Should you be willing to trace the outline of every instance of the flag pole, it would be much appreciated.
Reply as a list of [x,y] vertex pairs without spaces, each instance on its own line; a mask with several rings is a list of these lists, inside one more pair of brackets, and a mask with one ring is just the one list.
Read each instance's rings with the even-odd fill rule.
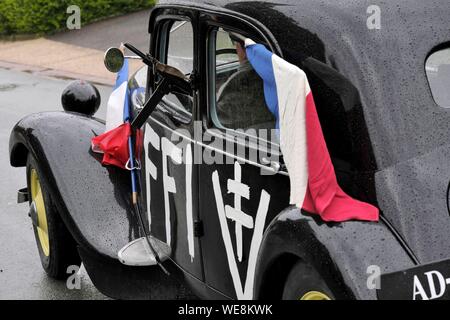
[[[138,167],[136,165],[135,156],[134,158],[135,150],[135,143],[133,143],[134,130],[131,124],[131,113],[130,104],[128,98],[128,87],[126,97],[124,103],[124,123],[130,124],[131,129],[130,134],[128,138],[128,142],[129,164],[128,169],[130,170],[132,195],[132,203],[133,207],[138,219],[140,226],[145,237],[147,243],[152,254],[155,258],[156,262],[163,272],[170,276],[170,274],[168,271],[162,264],[156,251],[150,241],[142,218],[138,201],[137,174]],[[128,68],[128,62],[129,61],[125,60],[126,68]],[[123,43],[120,48],[123,52],[124,50]]]
[[[129,151],[129,164],[131,176],[132,199],[132,204],[137,206],[137,185],[136,168],[134,159],[133,154],[134,154],[133,149],[134,144],[133,143],[133,133],[131,133],[128,139]],[[129,120],[127,120],[126,123],[129,123]]]

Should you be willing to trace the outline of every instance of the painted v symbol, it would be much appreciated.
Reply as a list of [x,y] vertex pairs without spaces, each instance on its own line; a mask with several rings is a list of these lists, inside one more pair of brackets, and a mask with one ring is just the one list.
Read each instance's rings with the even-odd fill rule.
[[267,214],[270,200],[270,195],[264,190],[262,190],[258,209],[254,226],[254,231],[251,243],[247,268],[246,278],[244,286],[242,284],[238,269],[234,251],[229,230],[220,184],[218,172],[216,170],[212,175],[213,186],[221,229],[223,239],[226,251],[229,267],[236,293],[238,299],[249,300],[253,299],[253,291],[256,263],[257,257],[262,239]]

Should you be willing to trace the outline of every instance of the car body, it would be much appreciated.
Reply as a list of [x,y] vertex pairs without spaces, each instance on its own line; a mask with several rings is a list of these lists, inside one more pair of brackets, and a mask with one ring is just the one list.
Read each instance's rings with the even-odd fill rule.
[[[391,274],[391,282],[410,290],[409,298],[413,298],[413,277],[426,278],[423,270],[407,279],[395,276],[396,272],[450,259],[450,218],[448,189],[450,185],[450,109],[439,106],[433,98],[425,70],[425,62],[432,52],[448,46],[450,39],[448,24],[450,8],[447,0],[392,2],[380,4],[381,28],[368,28],[370,1],[287,0],[266,2],[258,1],[161,1],[151,12],[149,23],[150,54],[164,62],[167,58],[167,40],[174,21],[184,21],[192,27],[192,73],[195,85],[189,112],[175,107],[168,100],[164,100],[144,125],[144,149],[141,160],[140,201],[151,234],[171,246],[170,271],[177,278],[181,278],[198,297],[213,299],[248,299],[281,298],[294,267],[303,261],[318,274],[336,299],[377,299],[378,274]],[[381,218],[378,223],[353,221],[342,223],[324,223],[319,217],[289,205],[289,176],[280,161],[275,175],[260,175],[260,169],[274,170],[274,163],[239,158],[214,146],[212,137],[223,134],[211,118],[211,52],[214,48],[211,35],[218,28],[238,32],[265,44],[275,53],[304,70],[310,82],[320,120],[340,186],[351,196],[380,207]],[[56,112],[31,115],[21,120],[12,131],[10,143],[11,165],[24,166],[29,153],[35,157],[40,166],[59,215],[76,243],[82,260],[95,285],[107,295],[118,298],[150,297],[154,281],[169,281],[157,267],[131,267],[120,264],[116,254],[127,242],[142,236],[131,208],[129,174],[118,169],[99,165],[98,159],[89,152],[91,137],[104,131],[104,123],[98,119],[74,113]],[[242,201],[242,209],[256,219],[261,193],[269,193],[270,203],[262,230],[243,228],[242,257],[237,257],[231,220],[225,225],[219,220],[215,181],[219,183],[225,205],[233,205],[233,197],[225,192],[228,180],[233,180],[240,169],[242,181],[250,187],[249,200]],[[173,150],[179,147],[182,154],[211,151],[222,154],[230,161],[225,164],[182,164],[173,157]],[[130,91],[144,87],[148,96],[154,91],[157,78],[150,68],[142,68],[130,81]],[[221,138],[250,152],[259,146],[239,139],[238,134]],[[405,297],[401,290],[387,286],[390,292],[381,291],[380,297]],[[136,114],[142,106],[143,96],[138,93],[130,95]],[[194,123],[201,123],[202,140],[194,135]],[[168,142],[175,133],[184,144],[175,145]],[[182,69],[185,60],[170,61]]]

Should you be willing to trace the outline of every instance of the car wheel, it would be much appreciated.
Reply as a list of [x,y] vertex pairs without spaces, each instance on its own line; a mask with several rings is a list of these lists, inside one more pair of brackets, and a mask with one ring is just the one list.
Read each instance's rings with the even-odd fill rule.
[[64,279],[68,277],[67,270],[68,266],[75,265],[80,265],[81,260],[78,253],[75,242],[58,214],[47,185],[37,162],[30,153],[27,160],[27,182],[29,195],[30,211],[30,216],[33,222],[33,227],[42,267],[49,276],[56,279]]
[[286,280],[282,296],[283,300],[334,300],[334,296],[318,272],[310,265],[304,262],[298,262],[291,270]]

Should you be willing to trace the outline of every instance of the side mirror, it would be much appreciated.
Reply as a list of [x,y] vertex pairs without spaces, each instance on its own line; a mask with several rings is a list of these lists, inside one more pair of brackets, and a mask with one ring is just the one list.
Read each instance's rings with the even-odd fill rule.
[[114,48],[109,48],[105,53],[104,59],[104,63],[107,70],[113,73],[118,73],[122,68],[123,67],[125,58],[123,52],[118,48],[116,48],[112,47]]

